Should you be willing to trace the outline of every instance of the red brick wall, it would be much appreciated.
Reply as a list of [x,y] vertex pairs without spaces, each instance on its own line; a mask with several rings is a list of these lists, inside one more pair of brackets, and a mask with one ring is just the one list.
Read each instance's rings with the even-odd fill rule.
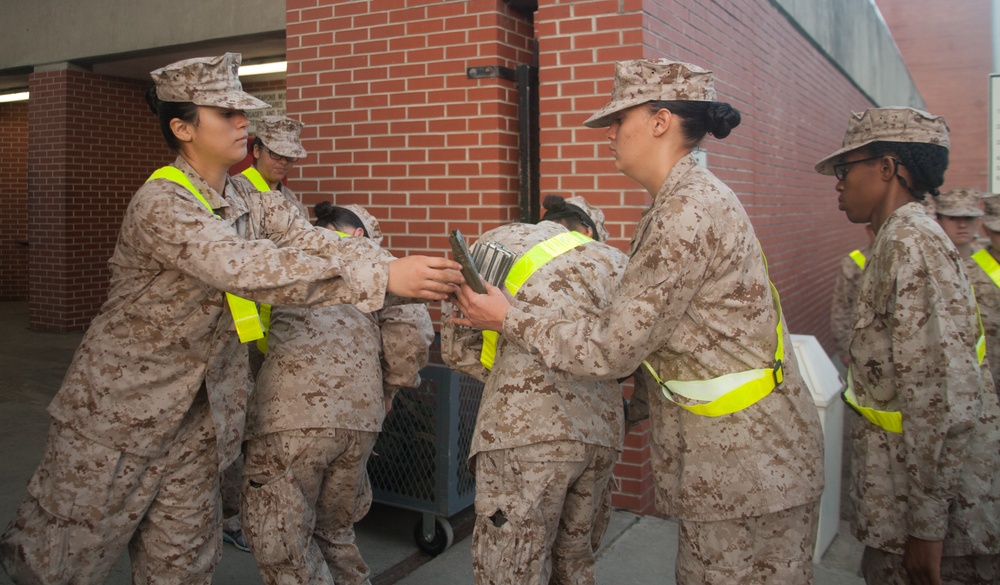
[[945,116],[951,131],[950,162],[944,189],[963,188],[988,189],[988,132],[989,112],[988,93],[989,75],[993,72],[992,21],[992,2],[988,0],[967,0],[960,2],[943,2],[932,0],[876,0],[929,111]]
[[148,83],[103,76],[77,71],[34,72],[29,78],[30,99],[29,104],[29,231],[31,272],[29,276],[29,317],[32,328],[57,331],[84,330],[106,297],[109,273],[106,264],[115,243],[122,216],[131,196],[154,169],[173,160],[159,131],[158,123],[142,97]]
[[0,166],[0,301],[25,301],[28,297],[28,247],[22,243],[28,239],[28,102],[0,103],[0,158],[3,162]]

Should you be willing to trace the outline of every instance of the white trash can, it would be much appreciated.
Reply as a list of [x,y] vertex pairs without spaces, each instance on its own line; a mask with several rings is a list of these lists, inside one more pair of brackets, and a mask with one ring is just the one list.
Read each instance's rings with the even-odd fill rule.
[[844,403],[840,397],[845,385],[836,367],[814,336],[792,334],[791,339],[799,368],[811,393],[818,411],[824,440],[824,467],[825,487],[821,497],[817,537],[814,553],[814,561],[818,563],[838,532],[840,521],[840,505]]

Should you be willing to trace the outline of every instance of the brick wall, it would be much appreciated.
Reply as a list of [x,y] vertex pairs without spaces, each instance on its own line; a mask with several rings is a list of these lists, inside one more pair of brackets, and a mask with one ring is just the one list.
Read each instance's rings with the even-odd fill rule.
[[30,262],[29,289],[29,318],[32,328],[57,331],[84,330],[106,297],[109,274],[106,263],[111,254],[124,211],[133,193],[154,169],[173,160],[163,140],[155,117],[149,110],[142,96],[148,82],[133,81],[72,70],[33,73],[29,78],[29,217]]
[[28,297],[28,249],[26,245],[28,229],[28,102],[0,103],[0,158],[3,162],[0,166],[0,301],[25,301]]
[[944,189],[962,188],[989,189],[988,170],[989,75],[993,72],[992,19],[993,2],[989,0],[965,0],[961,2],[940,2],[932,0],[877,0],[878,5],[929,111],[945,116],[951,131],[950,162]]

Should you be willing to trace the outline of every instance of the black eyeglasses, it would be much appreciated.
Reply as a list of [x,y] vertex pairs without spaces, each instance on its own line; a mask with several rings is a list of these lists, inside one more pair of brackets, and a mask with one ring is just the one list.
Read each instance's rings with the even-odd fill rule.
[[874,156],[876,157],[871,157],[848,162],[841,163],[833,165],[834,174],[838,181],[844,181],[851,165],[880,159],[884,156]]
[[261,144],[261,148],[268,153],[269,157],[276,162],[284,160],[288,163],[294,163],[298,161],[298,157],[289,157],[278,154],[272,151]]

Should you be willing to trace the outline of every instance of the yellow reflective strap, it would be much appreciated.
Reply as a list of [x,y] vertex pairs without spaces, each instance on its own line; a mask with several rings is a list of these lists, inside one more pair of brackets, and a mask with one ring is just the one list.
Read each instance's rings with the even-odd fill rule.
[[535,245],[514,264],[508,273],[505,283],[507,288],[511,295],[515,295],[524,282],[539,268],[556,257],[566,252],[593,240],[578,232],[570,231],[558,235]]
[[482,330],[483,346],[481,351],[480,360],[481,364],[489,370],[491,370],[495,362],[496,348],[499,338],[499,333],[492,330]]
[[979,328],[979,335],[975,344],[978,365],[982,365],[986,354],[986,343],[985,330],[982,321],[980,309],[975,295],[974,286],[970,285],[970,286],[975,304],[977,320]]
[[266,192],[272,190],[266,181],[255,167],[251,166],[240,173],[247,178],[260,192]]
[[853,379],[850,367],[847,374],[848,378],[847,386],[842,395],[843,400],[856,412],[875,425],[891,433],[899,434],[903,434],[902,417],[901,412],[895,411],[882,411],[867,407],[861,406],[858,404],[856,395],[853,389]]
[[264,354],[268,354],[269,347],[268,343],[269,339],[269,333],[271,310],[271,304],[261,303],[259,307],[260,309],[260,319],[263,330],[263,336],[255,342],[259,351]]
[[[701,416],[716,417],[737,412],[751,406],[766,396],[783,381],[783,366],[784,348],[782,314],[778,291],[768,278],[774,306],[777,312],[778,322],[776,328],[777,341],[775,355],[775,364],[773,368],[763,368],[723,375],[709,380],[678,381],[674,380],[664,382],[650,364],[644,359],[643,364],[660,386],[664,396],[679,407]],[[693,405],[681,404],[674,399],[674,394],[705,403]],[[767,262],[762,254],[767,273]]]
[[[254,302],[227,292],[226,297],[241,343],[257,340],[264,336],[264,329]],[[164,179],[179,184],[193,194],[213,215],[217,215],[212,208],[186,175],[176,167],[166,166],[156,170],[146,182],[158,179]]]
[[[512,296],[516,295],[520,288],[536,270],[556,257],[577,247],[594,240],[578,232],[570,231],[555,236],[537,244],[515,262],[509,271],[505,281],[505,286]],[[499,332],[484,330],[480,361],[484,367],[491,370],[495,361],[496,347],[499,337]]]
[[864,270],[866,262],[866,258],[861,251],[856,249],[857,250],[852,251],[849,255],[854,261],[861,270]]
[[339,236],[343,238],[348,238],[353,236],[338,230],[334,230]]
[[991,255],[987,249],[981,249],[970,256],[983,270],[989,277],[996,286],[1000,287],[1000,263]]

